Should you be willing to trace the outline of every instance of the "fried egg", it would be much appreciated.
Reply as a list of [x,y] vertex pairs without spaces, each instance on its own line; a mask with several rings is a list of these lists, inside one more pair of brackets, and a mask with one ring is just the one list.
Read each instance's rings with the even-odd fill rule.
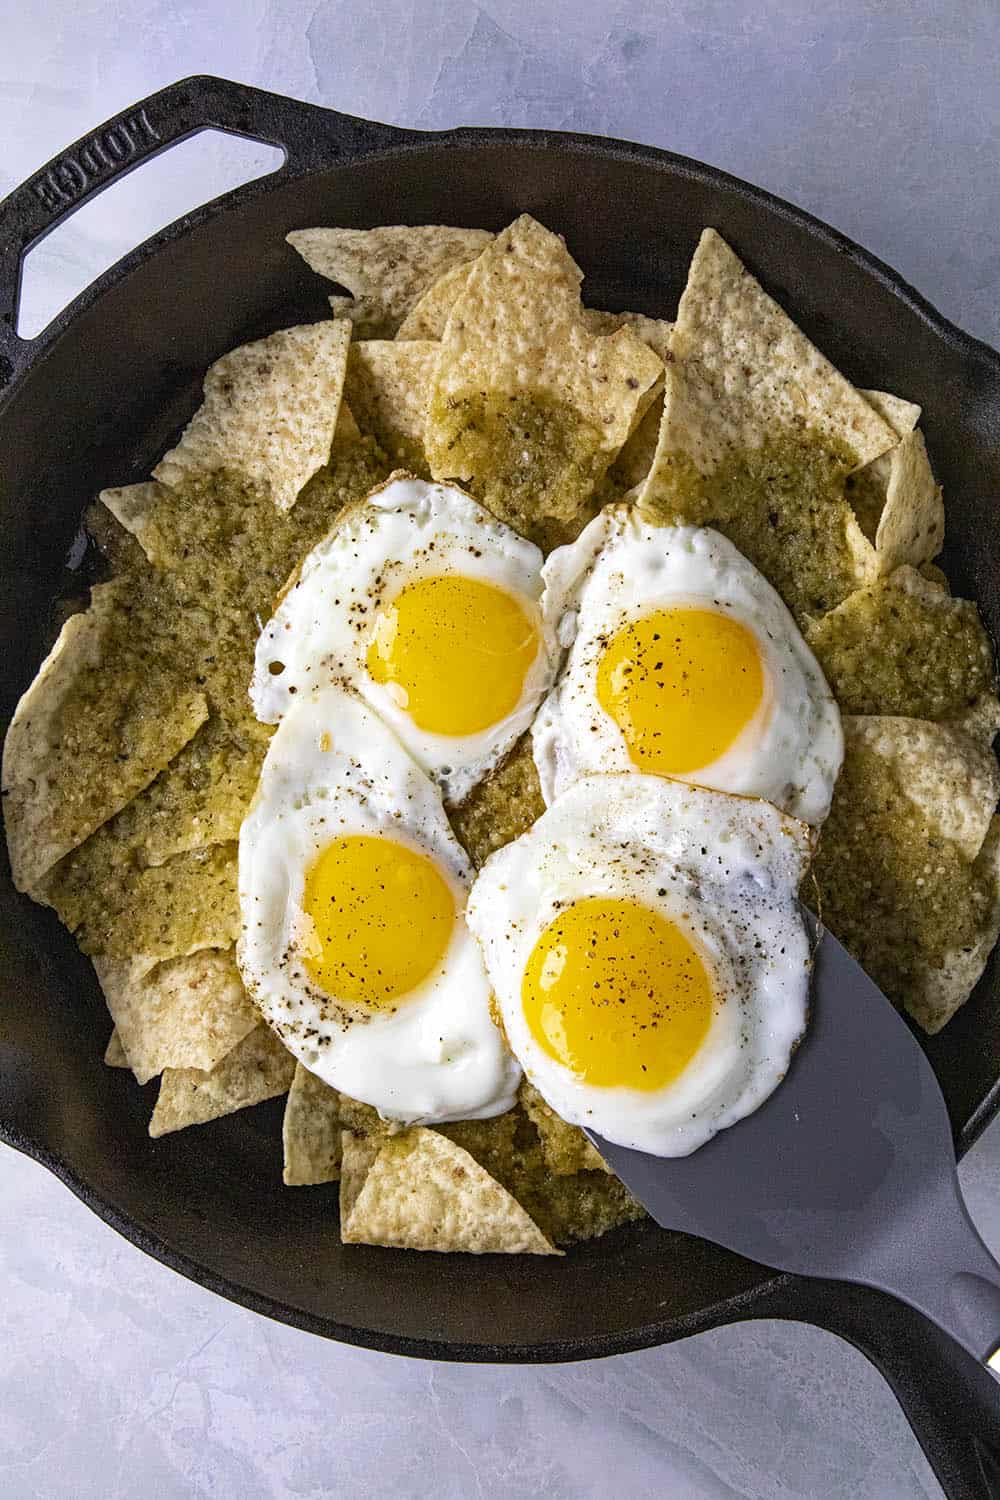
[[491,992],[480,952],[463,916],[473,871],[452,832],[437,787],[421,772],[391,732],[357,696],[332,686],[300,699],[285,715],[268,748],[254,802],[242,826],[239,844],[239,896],[243,928],[236,953],[245,986],[263,1015],[297,1059],[325,1082],[397,1120],[423,1122],[489,1117],[511,1108],[521,1075],[491,1015]]
[[308,554],[259,638],[251,694],[256,715],[267,723],[279,723],[296,697],[332,682],[347,684],[364,697],[453,804],[462,800],[528,726],[553,677],[558,651],[540,613],[542,553],[454,486],[396,477],[342,517],[327,537]]
[[545,801],[550,803],[580,775],[588,772],[638,770],[767,800],[814,825],[826,816],[844,752],[839,712],[821,671],[778,593],[725,537],[707,528],[647,525],[632,508],[616,504],[598,515],[575,542],[552,553],[544,566],[543,617],[569,655],[533,726],[534,755]]
[[509,1043],[529,1079],[563,1120],[593,1129],[610,1141],[661,1156],[685,1156],[759,1106],[780,1083],[807,1019],[811,951],[795,895],[810,855],[809,828],[768,804],[637,772],[581,777],[523,836],[491,856],[477,877],[468,904],[468,922],[482,947]]

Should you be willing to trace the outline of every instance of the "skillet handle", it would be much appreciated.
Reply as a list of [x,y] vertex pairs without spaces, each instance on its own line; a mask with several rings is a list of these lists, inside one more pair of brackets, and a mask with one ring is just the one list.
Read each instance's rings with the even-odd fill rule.
[[777,1281],[770,1306],[767,1293],[755,1309],[755,1315],[808,1322],[834,1333],[858,1348],[883,1375],[896,1397],[948,1500],[997,1500],[1000,1495],[1000,1383],[988,1369],[921,1314],[884,1293],[853,1285],[793,1277]]
[[286,159],[277,176],[297,176],[332,162],[355,159],[411,137],[413,133],[358,118],[215,77],[196,76],[172,84],[106,121],[47,163],[0,203],[0,391],[16,376],[33,343],[16,335],[22,257],[43,237],[100,191],[174,144],[210,127],[284,149]]

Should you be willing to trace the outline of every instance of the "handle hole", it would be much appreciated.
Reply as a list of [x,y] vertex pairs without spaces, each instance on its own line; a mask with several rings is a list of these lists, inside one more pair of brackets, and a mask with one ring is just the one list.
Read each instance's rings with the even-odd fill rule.
[[212,128],[178,143],[102,191],[38,243],[24,256],[16,334],[25,339],[35,338],[69,302],[133,248],[170,223],[231,189],[277,170],[285,160],[283,150]]

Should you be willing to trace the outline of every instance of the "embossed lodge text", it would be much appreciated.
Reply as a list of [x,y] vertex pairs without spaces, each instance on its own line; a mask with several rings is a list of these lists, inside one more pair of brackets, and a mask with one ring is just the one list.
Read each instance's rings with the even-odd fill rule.
[[74,201],[94,182],[147,147],[160,141],[161,137],[143,108],[122,118],[87,141],[75,155],[66,155],[51,167],[33,186],[34,194],[48,210],[56,210]]

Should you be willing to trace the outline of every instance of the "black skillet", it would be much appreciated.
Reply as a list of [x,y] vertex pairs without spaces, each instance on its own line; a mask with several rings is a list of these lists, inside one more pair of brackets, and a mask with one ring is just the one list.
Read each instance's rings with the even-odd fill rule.
[[[84,508],[100,486],[141,479],[197,402],[203,369],[230,346],[294,322],[324,317],[329,288],[283,243],[286,231],[315,224],[451,223],[498,228],[525,209],[564,234],[585,271],[591,303],[672,315],[700,228],[715,225],[831,358],[859,385],[891,389],[919,401],[933,462],[949,497],[946,566],[956,591],[977,598],[995,638],[1000,634],[1000,545],[991,510],[1000,492],[1000,356],[947,323],[882,264],[804,213],[720,172],[648,147],[580,136],[495,130],[415,133],[366,122],[210,77],[182,81],[118,116],[50,163],[0,205],[0,608],[3,711],[7,718],[55,631],[53,600],[73,582],[63,566]],[[990,1375],[977,1376],[925,1322],[877,1292],[773,1273],[696,1239],[639,1225],[580,1248],[563,1261],[424,1256],[337,1244],[334,1188],[292,1192],[281,1188],[279,1108],[268,1105],[202,1129],[151,1142],[145,1132],[152,1096],[100,1060],[109,1025],[89,967],[53,916],[15,893],[5,870],[0,894],[0,1137],[45,1164],[113,1227],[162,1262],[236,1302],[324,1336],[414,1356],[528,1363],[607,1355],[667,1341],[724,1323],[762,1316],[810,1321],[855,1343],[888,1378],[949,1497],[1000,1494],[1000,1479],[987,1475],[975,1436],[976,1403],[990,1401]],[[176,222],[107,272],[33,342],[15,336],[20,260],[26,250],[94,193],[160,150],[208,126],[283,146],[285,166]],[[1000,974],[992,962],[972,1001],[927,1050],[946,1094],[958,1152],[965,1152],[1000,1106]]]

